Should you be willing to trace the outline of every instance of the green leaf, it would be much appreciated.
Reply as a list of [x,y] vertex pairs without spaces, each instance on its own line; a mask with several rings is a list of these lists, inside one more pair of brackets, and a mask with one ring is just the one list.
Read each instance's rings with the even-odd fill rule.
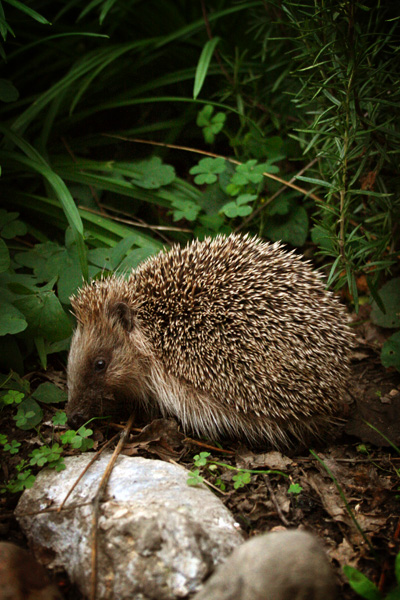
[[206,77],[212,56],[216,47],[220,40],[220,37],[215,37],[206,42],[201,53],[196,69],[195,76],[193,92],[193,98],[196,99],[200,92]]
[[308,218],[306,210],[303,206],[295,205],[287,216],[276,216],[268,218],[264,228],[264,234],[273,241],[285,241],[297,247],[303,246],[307,238],[308,230]]
[[171,184],[176,178],[174,166],[163,164],[161,158],[154,156],[150,159],[132,164],[132,169],[137,173],[132,181],[135,185],[145,189],[156,189]]
[[316,185],[324,187],[326,187],[333,190],[334,188],[334,184],[320,179],[297,175],[296,178],[297,180],[307,182]]
[[211,455],[209,452],[200,452],[200,454],[194,456],[193,460],[196,467],[206,466],[208,459]]
[[300,484],[296,483],[292,483],[289,487],[287,493],[290,494],[296,495],[300,494],[303,490],[303,488]]
[[238,473],[232,477],[232,479],[235,483],[234,482],[234,487],[235,489],[239,489],[243,487],[251,482],[251,474],[248,472],[240,472]]
[[257,199],[257,195],[251,194],[242,194],[238,196],[234,202],[230,202],[226,204],[222,207],[221,212],[225,214],[228,218],[234,218],[238,216],[246,216],[252,213],[252,207],[247,204]]
[[16,440],[12,440],[12,442],[4,445],[4,451],[8,451],[11,455],[16,454],[19,452],[19,448],[21,447],[21,443],[20,443]]
[[13,6],[22,12],[23,12],[35,20],[42,24],[46,24],[51,25],[51,23],[44,17],[34,10],[24,4],[18,0],[4,0],[9,4]]
[[214,106],[207,104],[199,111],[197,115],[196,124],[200,127],[204,127],[208,126],[211,122],[211,117],[214,110]]
[[50,341],[57,341],[62,340],[70,336],[72,332],[72,328],[71,323],[61,305],[53,290],[41,290],[17,299],[14,304],[24,315],[28,323],[28,330],[31,335],[35,337],[43,337]]
[[383,366],[387,368],[390,367],[395,367],[400,372],[400,331],[398,331],[389,338],[383,345],[381,352],[381,361]]
[[4,241],[5,240],[0,239],[0,273],[8,270],[8,269],[10,265],[10,257],[8,248]]
[[279,171],[279,168],[268,163],[257,164],[257,160],[252,159],[244,163],[236,166],[236,171],[231,180],[231,184],[240,186],[247,185],[248,183],[259,184],[264,178],[263,172],[275,173]]
[[7,103],[11,102],[15,102],[19,96],[19,92],[10,80],[4,79],[0,79],[0,100]]
[[13,417],[16,422],[17,427],[23,430],[27,430],[31,429],[35,427],[42,421],[43,417],[43,412],[41,408],[36,401],[32,398],[28,398],[19,405],[17,414]]
[[200,473],[199,469],[194,469],[196,470],[190,471],[190,476],[187,480],[187,484],[191,486],[196,486],[201,484],[204,482],[204,478],[200,475]]
[[155,248],[137,248],[128,253],[128,254],[120,264],[118,267],[118,272],[123,273],[129,273],[133,270],[137,268],[139,264],[151,256],[158,252],[153,249]]
[[24,398],[25,394],[16,390],[10,390],[3,396],[2,397],[2,402],[6,405],[16,404],[20,404]]
[[3,227],[1,231],[1,237],[8,239],[12,239],[18,236],[24,236],[27,232],[27,228],[26,224],[19,220],[15,220]]
[[63,390],[58,387],[54,384],[50,382],[46,382],[38,386],[38,387],[32,395],[32,397],[41,402],[48,404],[59,403],[67,401],[67,393]]
[[311,238],[314,243],[327,253],[329,254],[335,251],[335,243],[332,238],[332,234],[325,228],[321,225],[317,225],[312,228],[311,234]]
[[343,571],[347,578],[352,589],[363,598],[367,600],[381,600],[382,596],[378,589],[373,582],[372,582],[364,575],[356,569],[348,565],[343,566]]
[[189,172],[197,176],[194,179],[195,183],[200,185],[205,183],[209,184],[213,183],[217,181],[217,175],[225,171],[226,167],[226,163],[225,159],[221,158],[206,158],[199,161],[198,165],[192,167]]
[[400,278],[398,277],[386,282],[379,291],[379,295],[384,305],[386,313],[383,312],[377,305],[375,301],[372,304],[371,318],[374,324],[382,327],[393,328],[400,327]]
[[275,215],[284,215],[290,212],[291,206],[292,208],[292,203],[289,198],[285,196],[280,196],[282,197],[277,198],[268,205],[268,215],[272,216]]
[[175,199],[171,203],[175,210],[173,212],[173,220],[178,221],[184,218],[189,221],[195,221],[201,209],[197,204],[189,200],[185,200]]
[[52,421],[54,425],[66,425],[68,418],[65,412],[63,411],[59,411],[52,417]]
[[25,330],[27,328],[28,324],[23,314],[16,307],[9,303],[4,303],[0,302],[0,312],[1,316],[0,325],[0,337],[9,334],[15,334]]

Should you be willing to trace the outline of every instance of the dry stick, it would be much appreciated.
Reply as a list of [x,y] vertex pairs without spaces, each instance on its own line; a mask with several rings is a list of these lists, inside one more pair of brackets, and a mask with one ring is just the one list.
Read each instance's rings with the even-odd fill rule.
[[291,524],[290,523],[283,514],[282,510],[276,498],[275,494],[271,485],[270,482],[268,474],[264,474],[263,476],[265,483],[270,495],[272,503],[273,503],[281,520],[283,524],[287,527]]
[[[244,164],[239,161],[222,155],[194,148],[183,146],[134,138],[128,138],[123,136],[112,134],[102,134],[103,136],[118,139],[129,142],[140,143],[169,148],[203,155],[215,158],[221,158],[233,164],[239,165]],[[324,201],[316,195],[296,185],[270,173],[264,172],[263,175],[280,183],[285,187],[289,187],[298,191],[304,195],[311,198],[320,203]]]
[[[150,229],[150,230],[158,232],[165,231],[172,231],[192,233],[192,229],[170,226],[155,226],[148,224],[144,222],[140,223],[132,219],[118,217],[110,215],[107,215],[107,218],[114,221],[134,226],[134,227]],[[80,210],[86,211],[99,216],[104,216],[104,212],[98,211],[82,205],[77,205]],[[117,212],[121,214],[125,213],[102,204],[101,206],[108,209],[106,210]],[[166,242],[165,236],[160,235]]]
[[97,558],[98,536],[98,519],[100,502],[105,492],[112,470],[126,440],[129,435],[134,419],[134,413],[132,413],[124,429],[120,435],[120,439],[106,468],[93,501],[92,526],[92,540],[91,563],[91,591],[90,600],[96,600],[97,584]]
[[99,457],[104,450],[113,442],[115,438],[121,435],[117,433],[109,440],[105,443],[102,447],[93,457],[88,464],[83,470],[70,489],[67,494],[64,498],[57,510],[58,514],[62,510],[68,498],[71,494],[81,479],[91,466]]

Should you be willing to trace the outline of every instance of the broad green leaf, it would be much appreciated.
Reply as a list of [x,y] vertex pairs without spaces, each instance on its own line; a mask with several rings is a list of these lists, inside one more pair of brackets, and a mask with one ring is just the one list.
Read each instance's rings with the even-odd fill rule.
[[0,335],[2,336],[8,334],[15,334],[25,330],[27,328],[28,324],[24,316],[16,307],[9,303],[4,303],[0,302],[0,312],[1,316],[0,323]]
[[111,260],[112,268],[116,269],[119,265],[128,252],[135,243],[135,236],[131,235],[123,239],[112,248],[111,255]]
[[210,184],[216,182],[218,178],[217,175],[225,171],[226,167],[226,163],[225,159],[221,158],[206,158],[199,161],[198,165],[192,167],[189,172],[197,176],[194,179],[195,183],[201,185],[205,183]]
[[27,228],[26,224],[19,220],[14,220],[7,224],[2,228],[1,232],[1,236],[6,239],[12,239],[18,236],[24,236],[27,232]]
[[96,265],[99,269],[106,270],[112,270],[112,262],[111,258],[112,252],[112,248],[96,248],[88,251],[88,259],[92,264]]
[[158,252],[151,248],[138,248],[128,253],[128,254],[120,264],[118,268],[118,272],[128,274],[139,266],[139,264],[151,256]]
[[67,398],[67,393],[63,390],[58,387],[54,384],[50,382],[45,382],[39,386],[31,396],[38,401],[48,404],[66,402]]
[[371,318],[374,324],[382,327],[393,328],[400,327],[400,278],[398,277],[389,281],[382,286],[379,291],[379,295],[385,308],[385,313],[379,308],[375,301],[372,304]]
[[363,598],[366,600],[382,600],[382,596],[378,589],[373,582],[372,582],[364,575],[356,569],[348,565],[342,567],[345,574],[349,581],[349,583],[353,590]]
[[43,417],[43,412],[41,408],[36,401],[32,398],[28,398],[19,405],[18,409],[17,414],[13,417],[18,427],[23,430],[27,430],[31,429],[35,427],[42,421]]
[[55,295],[54,291],[49,291],[39,292],[21,297],[15,301],[15,305],[24,315],[28,323],[28,332],[35,337],[42,337],[50,341],[59,341],[70,336],[72,331],[71,324],[58,299]]
[[292,208],[292,203],[287,196],[282,196],[277,198],[268,205],[268,215],[272,216],[275,215],[284,215],[290,212],[291,206]]
[[163,164],[160,158],[154,155],[150,160],[141,161],[133,164],[132,167],[136,174],[136,175],[132,181],[135,185],[145,189],[156,189],[170,184],[174,181],[176,176],[174,168],[170,165]]
[[297,247],[303,246],[307,238],[308,232],[308,218],[307,213],[303,206],[295,205],[287,215],[269,217],[264,227],[264,234],[273,241],[282,241],[287,242]]
[[335,251],[335,243],[330,232],[325,229],[322,225],[317,225],[312,228],[311,234],[311,238],[313,242],[326,252],[330,254]]
[[191,201],[186,201],[177,199],[172,201],[172,206],[174,207],[173,214],[173,220],[178,221],[184,218],[189,221],[194,221],[197,217],[201,209],[197,204]]
[[211,121],[211,117],[214,110],[214,106],[207,104],[199,111],[197,115],[196,124],[200,127],[205,127],[209,125]]

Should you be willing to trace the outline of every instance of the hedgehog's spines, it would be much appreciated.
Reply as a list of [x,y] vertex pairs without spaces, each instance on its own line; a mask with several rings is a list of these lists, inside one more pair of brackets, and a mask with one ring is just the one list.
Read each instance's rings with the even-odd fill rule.
[[[349,352],[353,337],[344,321],[344,312],[334,295],[324,289],[321,273],[312,271],[309,263],[277,242],[270,244],[249,235],[233,235],[226,237],[222,235],[191,243],[148,258],[128,277],[105,277],[84,286],[71,302],[82,332],[90,329],[90,344],[97,336],[124,336],[121,345],[136,361],[142,347],[149,370],[134,375],[142,397],[153,398],[164,413],[176,415],[186,428],[212,436],[230,433],[250,440],[263,439],[285,445],[291,435],[299,439],[331,423],[343,402],[349,368]],[[124,331],[116,316],[115,306],[121,303],[134,313],[135,331]],[[133,379],[123,369],[129,369],[129,361],[124,358],[120,386]],[[127,387],[122,397],[135,397],[135,389]]]

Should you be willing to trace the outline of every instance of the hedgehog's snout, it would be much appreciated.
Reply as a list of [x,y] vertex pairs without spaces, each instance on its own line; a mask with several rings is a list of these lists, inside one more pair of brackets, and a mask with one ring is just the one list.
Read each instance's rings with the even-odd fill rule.
[[74,411],[68,411],[67,409],[67,420],[68,424],[71,428],[76,430],[84,424],[84,423],[87,419],[83,412],[79,411],[80,410]]

